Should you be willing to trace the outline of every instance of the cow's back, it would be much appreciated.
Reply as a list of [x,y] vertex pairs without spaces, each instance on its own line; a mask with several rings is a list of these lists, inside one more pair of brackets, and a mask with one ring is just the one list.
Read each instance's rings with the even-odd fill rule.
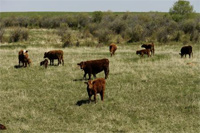
[[101,72],[101,71],[109,68],[109,60],[107,59],[103,59],[99,60],[93,60],[84,62],[86,63],[86,71],[89,71],[93,73],[97,73]]
[[51,50],[53,51],[49,51],[48,54],[48,58],[51,59],[58,59],[58,58],[63,56],[63,51],[61,50]]
[[181,49],[181,54],[188,54],[192,53],[192,46],[188,45],[190,46],[183,46]]
[[92,81],[95,82],[94,84],[95,90],[96,88],[98,93],[100,93],[104,88],[105,90],[105,84],[106,82],[104,78],[99,78]]

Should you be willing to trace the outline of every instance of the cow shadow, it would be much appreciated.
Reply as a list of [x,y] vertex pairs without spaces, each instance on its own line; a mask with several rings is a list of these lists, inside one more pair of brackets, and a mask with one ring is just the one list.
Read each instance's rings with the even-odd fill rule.
[[24,67],[19,65],[15,65],[14,68],[19,69],[20,68],[24,68]]
[[84,104],[89,104],[90,103],[89,100],[80,100],[78,101],[77,101],[76,105],[79,106],[83,105]]

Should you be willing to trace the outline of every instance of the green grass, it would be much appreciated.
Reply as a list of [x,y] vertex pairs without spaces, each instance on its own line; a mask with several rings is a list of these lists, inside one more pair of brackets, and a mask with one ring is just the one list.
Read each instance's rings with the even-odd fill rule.
[[[0,113],[0,123],[6,125],[8,132],[200,132],[200,127],[199,121],[200,119],[199,101],[200,95],[199,86],[200,80],[199,44],[193,45],[194,53],[194,57],[190,59],[187,57],[181,59],[179,53],[181,45],[170,45],[156,46],[155,56],[150,58],[147,57],[141,58],[135,54],[135,51],[141,47],[136,45],[123,46],[119,46],[115,56],[111,58],[108,51],[108,47],[97,48],[93,47],[74,47],[62,49],[64,53],[65,66],[50,66],[46,69],[39,66],[39,62],[43,60],[43,53],[55,48],[26,46],[26,49],[29,50],[29,56],[33,62],[30,67],[17,69],[13,67],[18,64],[17,55],[21,47],[5,47],[0,49],[0,58],[1,62],[0,67]],[[83,72],[75,65],[81,61],[93,59],[99,59],[101,58],[108,58],[110,61],[110,73],[106,82],[105,101],[101,103],[99,95],[96,104],[92,103],[88,104],[86,102],[88,98],[84,81],[78,80],[83,78]],[[103,72],[96,75],[98,77],[104,77]],[[186,63],[193,63],[189,65]]]

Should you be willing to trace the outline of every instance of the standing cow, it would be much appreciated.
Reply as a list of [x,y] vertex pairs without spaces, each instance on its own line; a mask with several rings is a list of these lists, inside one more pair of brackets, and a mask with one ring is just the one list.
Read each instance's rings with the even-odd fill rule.
[[191,55],[193,56],[192,48],[193,47],[189,45],[187,46],[183,46],[181,49],[181,53],[178,53],[181,55],[181,59],[185,54],[185,58],[187,53],[188,54],[190,59]]
[[150,44],[144,44],[140,47],[142,47],[146,49],[150,49],[152,55],[154,55],[155,51],[154,47],[154,43],[153,42]]
[[26,50],[20,50],[18,53],[19,67],[21,62],[23,67],[27,67],[27,65],[28,63],[30,67],[31,61],[28,57],[28,51]]
[[89,79],[91,79],[91,74],[93,74],[93,77],[96,78],[96,74],[102,71],[104,71],[105,75],[105,79],[107,79],[109,72],[109,60],[107,59],[99,59],[101,60],[96,60],[84,61],[77,64],[79,66],[80,66],[81,69],[84,70],[84,74],[83,78],[85,79],[87,74],[89,75]]
[[58,65],[61,64],[61,60],[62,61],[62,65],[64,65],[63,52],[62,50],[54,50],[50,51],[44,53],[44,58],[48,58],[50,61],[50,65],[54,65],[54,59],[58,59]]
[[117,50],[117,45],[113,43],[111,45],[110,43],[109,50],[112,58],[112,55],[114,55],[116,50]]
[[100,78],[93,80],[89,80],[88,82],[84,82],[87,84],[87,90],[89,98],[89,103],[91,100],[92,95],[94,95],[94,100],[96,104],[96,97],[97,93],[99,93],[101,97],[102,102],[104,100],[105,86],[106,82],[104,78]]

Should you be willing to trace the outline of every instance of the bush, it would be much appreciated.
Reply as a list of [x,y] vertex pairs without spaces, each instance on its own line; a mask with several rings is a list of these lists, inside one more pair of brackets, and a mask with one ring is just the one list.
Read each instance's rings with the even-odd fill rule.
[[158,42],[162,42],[165,43],[169,41],[169,36],[167,30],[167,28],[165,27],[161,27],[163,28],[160,28],[157,34],[157,40]]
[[3,40],[3,36],[5,32],[4,28],[0,26],[0,42],[4,41]]
[[130,39],[129,38],[128,43],[136,42],[139,41],[143,40],[143,36],[144,30],[143,26],[142,26],[138,24],[133,27],[131,29],[130,27],[127,29],[125,34],[127,34]]
[[188,19],[190,20],[186,20],[181,23],[181,28],[184,32],[185,34],[190,33],[191,35],[192,31],[193,33],[196,27],[196,24],[194,20],[192,19]]
[[18,28],[14,28],[10,33],[10,42],[16,42],[24,40],[26,41],[28,38],[28,34],[29,36],[28,30],[24,28],[22,28],[16,27]]
[[103,28],[98,30],[97,30],[96,35],[97,39],[98,37],[99,43],[108,43],[110,41],[112,32],[106,28],[104,30]]

